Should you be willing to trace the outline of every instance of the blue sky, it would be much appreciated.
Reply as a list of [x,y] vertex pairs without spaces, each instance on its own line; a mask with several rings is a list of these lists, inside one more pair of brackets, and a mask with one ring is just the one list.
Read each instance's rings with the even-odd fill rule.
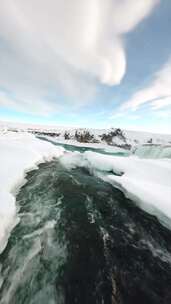
[[0,120],[4,120],[31,123],[101,128],[112,127],[122,127],[126,129],[171,133],[171,0],[165,0],[86,0],[61,1],[57,0],[31,1],[23,0],[2,0],[0,15]]

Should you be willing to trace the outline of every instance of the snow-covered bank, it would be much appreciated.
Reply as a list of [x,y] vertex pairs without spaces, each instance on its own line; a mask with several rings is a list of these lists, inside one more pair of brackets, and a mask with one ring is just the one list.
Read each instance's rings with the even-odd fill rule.
[[[69,152],[64,154],[64,149],[47,142],[38,139],[33,135],[27,133],[17,132],[1,133],[0,140],[0,183],[1,187],[0,194],[0,253],[6,244],[11,230],[15,224],[17,219],[16,214],[15,196],[16,190],[23,182],[26,171],[36,167],[38,163],[50,160],[54,157],[62,156],[60,161],[68,168],[83,166],[89,169],[93,173],[104,179],[122,190],[126,196],[138,203],[140,207],[155,215],[167,225],[171,227],[171,159],[142,159],[136,156],[124,157],[105,155],[89,151],[83,153],[75,152]],[[115,147],[109,147],[110,152],[118,152],[122,149]],[[76,143],[80,146],[95,147],[95,143],[85,144]],[[102,148],[102,145],[97,144],[96,148]]]
[[129,131],[124,129],[118,129],[116,125],[114,128],[104,129],[82,128],[78,128],[63,126],[53,126],[41,125],[25,124],[8,122],[4,122],[0,121],[0,131],[2,132],[7,130],[20,131],[18,132],[24,131],[33,133],[39,135],[49,135],[59,141],[67,141],[69,140],[72,145],[72,141],[80,143],[91,143],[95,144],[95,143],[104,145],[107,147],[112,145],[129,149],[129,147],[134,147],[138,145],[147,144],[145,143],[161,144],[166,145],[171,143],[171,134],[160,134],[148,132],[133,131]]
[[17,220],[16,215],[16,211],[15,198],[14,194],[19,186],[23,182],[25,174],[28,170],[35,168],[37,164],[42,162],[51,160],[54,157],[59,157],[64,153],[64,149],[60,147],[57,147],[47,142],[42,141],[38,139],[33,135],[25,133],[12,133],[8,132],[8,133],[1,134],[0,139],[0,251],[1,253],[6,244],[11,230],[15,224]]
[[80,143],[74,140],[70,139],[71,140],[60,139],[60,140],[57,138],[53,138],[49,136],[43,136],[52,142],[66,145],[71,145],[77,147],[82,147],[96,149],[101,149],[105,151],[105,152],[112,153],[124,153],[125,155],[129,155],[131,152],[122,148],[115,146],[110,146],[103,143]]
[[142,208],[148,212],[157,216],[163,223],[171,228],[171,159],[165,159],[160,160],[154,159],[141,159],[135,156],[125,157],[127,158],[119,157],[102,155],[89,151],[81,154],[79,152],[65,155],[61,158],[62,163],[68,168],[71,168],[79,166],[88,168],[93,173],[97,175],[123,191],[127,197],[135,201]]
[[102,145],[108,147],[118,147],[130,150],[131,147],[136,147],[140,145],[151,143],[154,144],[167,145],[171,143],[171,135],[167,134],[157,134],[141,132],[129,131],[121,129],[116,128],[106,129],[93,129],[87,128],[69,129],[65,128],[61,129],[59,128],[50,130],[42,129],[31,129],[32,132],[39,135],[50,135],[54,139],[58,140],[60,142],[74,144],[72,143],[85,144],[92,144],[97,146]]

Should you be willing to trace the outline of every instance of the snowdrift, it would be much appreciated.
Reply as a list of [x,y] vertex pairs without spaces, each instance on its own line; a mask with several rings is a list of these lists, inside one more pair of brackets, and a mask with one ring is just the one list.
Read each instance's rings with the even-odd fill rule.
[[87,150],[84,154],[76,153],[65,154],[61,159],[62,164],[67,168],[70,169],[78,166],[87,168],[91,173],[96,175],[123,191],[127,197],[131,199],[139,205],[143,209],[152,214],[157,216],[160,221],[168,227],[171,228],[171,159],[141,159],[135,156],[123,157],[119,157],[102,155]]
[[15,196],[17,188],[24,182],[24,178],[26,171],[35,168],[37,164],[43,162],[51,160],[54,157],[60,157],[64,152],[64,148],[56,147],[49,143],[36,139],[34,135],[29,134],[25,133],[7,133],[5,134],[1,134],[0,141],[0,186],[1,184],[0,193],[0,253],[6,245],[11,229],[14,227],[17,221],[16,213]]
[[[89,151],[83,153],[77,152],[66,152],[63,148],[38,139],[33,135],[23,132],[16,133],[12,132],[1,133],[0,142],[0,181],[1,185],[0,194],[0,253],[5,247],[9,236],[12,229],[18,221],[17,216],[15,200],[15,195],[19,186],[25,182],[24,178],[27,171],[36,168],[37,164],[43,162],[52,160],[55,157],[60,157],[60,161],[67,169],[71,169],[75,167],[84,167],[88,169],[91,174],[95,174],[99,177],[110,183],[124,192],[127,197],[131,199],[143,209],[152,214],[156,215],[161,222],[171,229],[171,159],[167,158],[159,159],[147,159],[136,156],[121,157],[117,156],[105,155]],[[141,157],[145,157],[145,153],[151,157],[155,156],[155,151],[148,152],[141,151]],[[170,155],[170,148],[164,151],[164,157]]]

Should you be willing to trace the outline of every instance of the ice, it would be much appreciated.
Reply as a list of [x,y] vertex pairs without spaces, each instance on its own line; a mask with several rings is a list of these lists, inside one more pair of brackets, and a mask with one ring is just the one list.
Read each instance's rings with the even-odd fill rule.
[[[122,154],[128,155],[130,152],[127,150],[116,146],[108,145],[104,143],[85,143],[81,143],[73,139],[67,140],[63,139],[65,138],[58,137],[56,138],[48,136],[43,136],[52,142],[62,144],[68,145],[72,145],[78,147],[82,147],[96,149],[101,149],[105,151],[105,152],[112,153],[124,153]],[[122,142],[118,139],[116,139],[115,142],[116,144],[116,140],[118,140],[117,144],[121,143]]]
[[37,167],[39,163],[50,160],[54,157],[59,157],[64,153],[64,149],[60,147],[57,147],[47,142],[42,141],[38,139],[33,135],[26,133],[20,133],[9,132],[1,134],[0,141],[0,188],[1,186],[0,195],[0,253],[5,248],[8,238],[12,229],[18,220],[16,216],[15,194],[18,188],[24,181],[25,173],[29,170]]
[[138,156],[144,158],[171,158],[171,144],[165,145],[160,145],[148,144],[144,144],[146,145],[141,145],[138,147],[137,148],[134,153]]
[[89,151],[86,152],[81,155],[79,152],[66,154],[61,158],[61,162],[69,169],[79,166],[80,167],[86,167],[92,173],[97,175],[101,178],[123,191],[127,197],[133,200],[143,209],[152,214],[157,216],[159,220],[171,229],[171,159],[142,159],[135,156],[123,157],[104,155]]
[[[64,149],[58,146],[53,145],[45,141],[41,141],[34,136],[25,132],[3,132],[0,138],[0,183],[1,187],[0,194],[0,253],[5,247],[9,236],[12,229],[18,220],[16,213],[15,195],[18,188],[24,181],[25,173],[29,170],[37,167],[38,163],[50,160],[54,157],[60,157],[61,162],[66,168],[71,169],[77,167],[86,167],[91,173],[96,175],[122,190],[128,198],[134,200],[136,204],[150,213],[156,215],[166,226],[171,226],[171,159],[167,158],[159,159],[146,159],[135,156],[123,157],[108,155],[104,155],[89,151],[84,152],[86,153],[72,152],[64,153]],[[165,157],[168,155],[166,152]]]

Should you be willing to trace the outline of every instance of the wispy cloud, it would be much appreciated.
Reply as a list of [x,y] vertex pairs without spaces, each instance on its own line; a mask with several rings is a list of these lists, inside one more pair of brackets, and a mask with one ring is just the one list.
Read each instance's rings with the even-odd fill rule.
[[121,111],[130,110],[136,110],[141,106],[145,104],[149,104],[150,105],[152,109],[156,110],[160,108],[163,108],[169,105],[171,105],[171,58],[154,76],[154,78],[150,85],[138,91],[133,95],[131,99],[124,103],[123,104],[120,108]]
[[53,103],[49,102],[47,102],[47,100],[43,98],[37,98],[36,102],[35,103],[33,97],[25,96],[18,94],[18,97],[15,96],[15,94],[12,94],[12,97],[8,92],[4,92],[0,91],[0,106],[6,108],[6,107],[12,110],[26,112],[29,114],[33,114],[47,116],[55,111],[57,112],[61,109],[58,109]]
[[[12,0],[1,0],[0,21],[0,37],[1,41],[0,54],[0,86],[15,94],[17,102],[13,102],[13,105],[19,107],[27,97],[27,101],[23,108],[35,111],[35,103],[39,104],[40,99],[48,102],[48,95],[50,90],[55,90],[61,94],[65,94],[72,97],[70,102],[74,103],[76,99],[75,97],[79,97],[79,102],[83,100],[85,95],[88,96],[94,93],[97,83],[108,85],[116,85],[121,82],[126,72],[126,57],[124,43],[124,35],[132,30],[146,17],[150,14],[160,0],[145,0],[141,1],[133,0],[75,0],[71,1],[67,0]],[[10,106],[9,100],[0,98],[0,104]],[[51,111],[61,103],[59,99],[55,104],[50,105]],[[46,107],[42,106],[42,110],[47,111]]]
[[151,102],[152,108],[156,110],[167,107],[167,106],[171,105],[171,96],[167,97],[155,100]]

